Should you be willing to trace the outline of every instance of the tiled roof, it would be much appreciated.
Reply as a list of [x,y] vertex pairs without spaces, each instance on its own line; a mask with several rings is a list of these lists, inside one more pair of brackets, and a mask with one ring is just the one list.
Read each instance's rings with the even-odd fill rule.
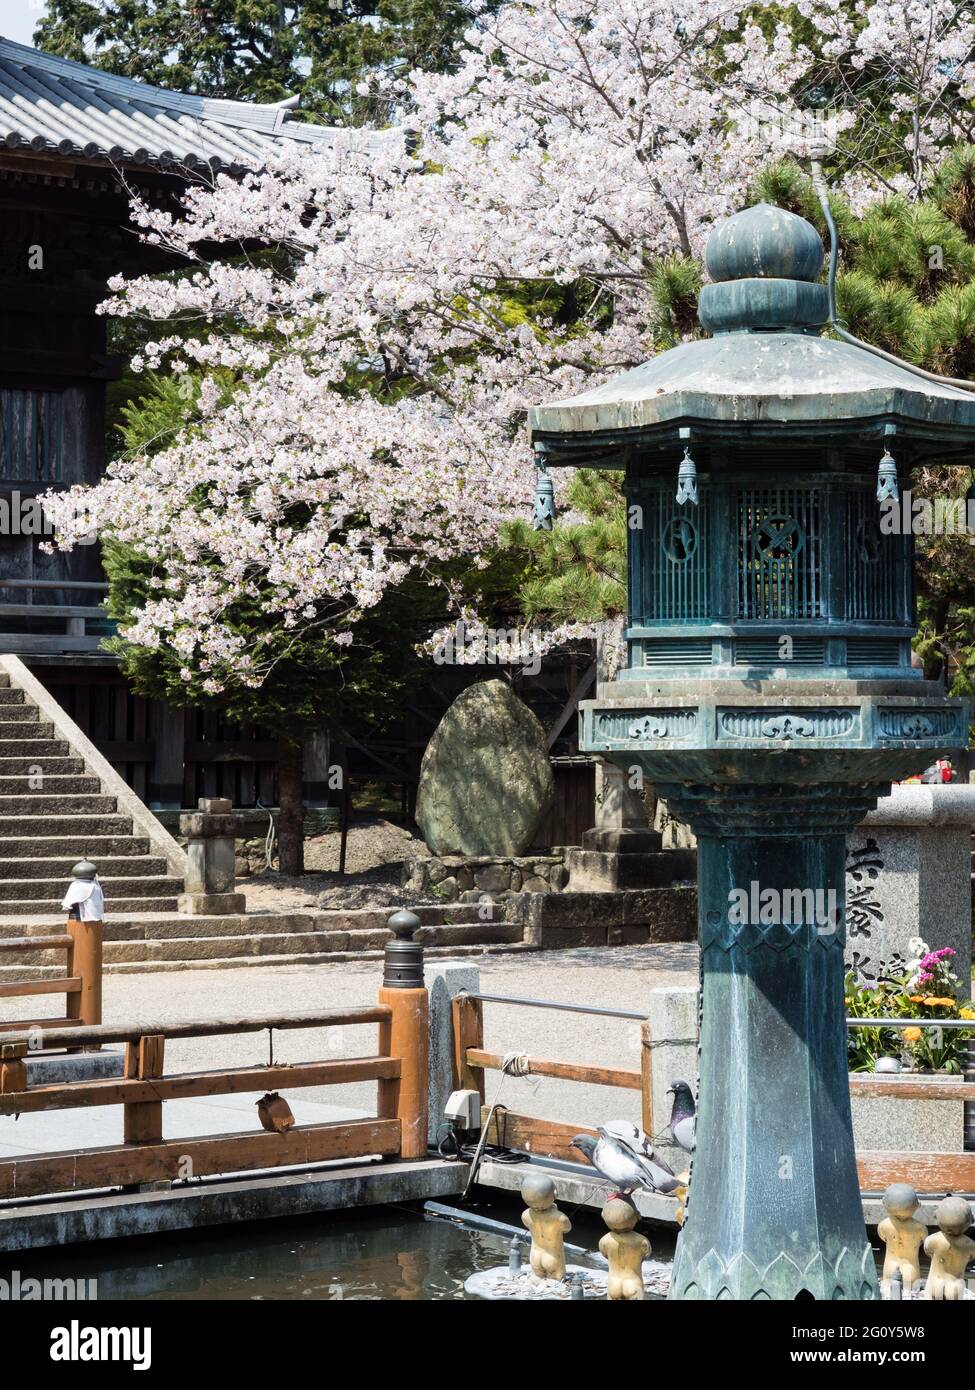
[[[171,92],[43,52],[0,37],[0,141],[10,148],[51,155],[111,161],[116,164],[237,170],[261,168],[270,150],[289,140],[308,145],[332,146],[341,130],[288,118],[293,103],[262,105]],[[379,142],[385,133],[375,132],[371,140]]]

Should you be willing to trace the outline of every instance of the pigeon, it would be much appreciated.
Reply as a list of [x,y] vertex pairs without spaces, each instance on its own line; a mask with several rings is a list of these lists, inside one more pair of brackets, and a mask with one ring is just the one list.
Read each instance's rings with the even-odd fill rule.
[[597,1138],[579,1133],[571,1140],[570,1147],[578,1149],[595,1169],[613,1185],[613,1195],[632,1201],[630,1194],[639,1188],[662,1193],[673,1192],[680,1184],[666,1163],[656,1157],[646,1135],[633,1124],[615,1121],[599,1128]]
[[674,1080],[667,1093],[674,1095],[670,1124],[670,1129],[675,1141],[681,1148],[690,1153],[694,1153],[696,1140],[696,1121],[695,1104],[689,1084],[682,1080]]

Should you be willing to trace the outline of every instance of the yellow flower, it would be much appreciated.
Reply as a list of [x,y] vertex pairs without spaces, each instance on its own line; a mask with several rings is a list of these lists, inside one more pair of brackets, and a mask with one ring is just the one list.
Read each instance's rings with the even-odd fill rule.
[[903,1029],[903,1037],[906,1042],[912,1043],[920,1041],[922,1034],[922,1030],[918,1027],[914,1026]]
[[965,1007],[959,1010],[959,1017],[968,1020],[975,1019],[975,1010],[971,1007]]
[[911,1003],[920,1003],[924,1002],[924,997],[919,995],[914,996],[909,997]]
[[922,1001],[924,1005],[931,1007],[953,1007],[956,1001],[952,998],[941,997],[930,995],[924,997]]

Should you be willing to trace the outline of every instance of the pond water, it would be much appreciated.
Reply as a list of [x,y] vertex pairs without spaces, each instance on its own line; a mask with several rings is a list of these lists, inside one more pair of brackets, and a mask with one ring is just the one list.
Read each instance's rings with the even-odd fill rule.
[[[0,1255],[0,1277],[9,1280],[15,1268],[21,1277],[96,1280],[98,1300],[380,1300],[421,1301],[465,1298],[464,1281],[472,1272],[507,1264],[509,1236],[424,1216],[422,1208],[384,1207],[354,1213],[247,1224],[220,1231],[122,1241],[14,1256]],[[585,1213],[573,1214],[572,1242],[593,1251],[604,1230]],[[654,1258],[670,1259],[673,1236],[665,1232],[651,1234]],[[520,1208],[508,1203],[490,1210],[493,1219],[517,1224]],[[584,1265],[590,1261],[573,1252],[571,1262]]]

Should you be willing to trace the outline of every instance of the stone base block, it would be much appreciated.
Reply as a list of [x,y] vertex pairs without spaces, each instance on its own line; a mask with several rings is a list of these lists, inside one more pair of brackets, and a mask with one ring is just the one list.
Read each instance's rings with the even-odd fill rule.
[[177,902],[179,914],[202,916],[242,914],[246,912],[246,899],[244,894],[237,893],[193,894],[187,893],[179,896]]
[[650,829],[627,828],[601,829],[597,827],[583,832],[581,849],[606,853],[626,854],[635,853],[652,853],[662,850],[662,834]]
[[524,896],[520,909],[525,942],[544,949],[592,946],[695,941],[697,934],[697,893],[693,886],[603,893],[564,892],[559,894]]
[[[964,1106],[960,1100],[929,1100],[920,1095],[917,1099],[891,1098],[853,1095],[851,1099],[855,1143],[858,1149],[902,1152],[959,1153],[964,1149]],[[920,1088],[936,1079],[930,1075],[899,1073],[895,1079],[901,1083],[915,1080]],[[963,1083],[964,1078],[938,1075],[937,1084]]]
[[[568,892],[611,892],[629,889],[651,888],[670,884],[679,879],[693,879],[696,874],[696,854],[687,850],[659,850],[655,852],[610,852],[583,848],[566,851],[566,867],[569,873]],[[624,832],[607,832],[613,835]]]

